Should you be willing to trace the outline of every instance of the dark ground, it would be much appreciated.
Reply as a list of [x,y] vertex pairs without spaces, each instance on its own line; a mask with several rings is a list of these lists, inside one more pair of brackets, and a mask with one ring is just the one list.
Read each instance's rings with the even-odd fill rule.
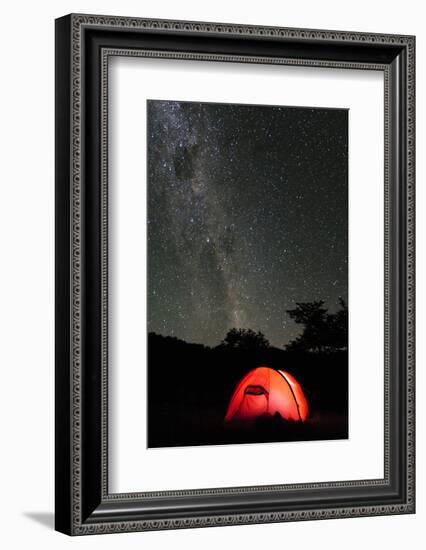
[[[189,344],[180,340],[151,333],[148,338],[148,447],[162,447],[283,441],[346,439],[348,435],[348,364],[347,351],[324,353],[291,352],[273,348],[261,350],[245,350],[220,347],[210,348],[197,344]],[[262,418],[248,426],[234,426],[224,423],[224,417],[234,389],[244,374],[261,365],[284,370],[294,375],[303,388],[310,410],[309,418],[305,423],[287,422],[277,418]]]

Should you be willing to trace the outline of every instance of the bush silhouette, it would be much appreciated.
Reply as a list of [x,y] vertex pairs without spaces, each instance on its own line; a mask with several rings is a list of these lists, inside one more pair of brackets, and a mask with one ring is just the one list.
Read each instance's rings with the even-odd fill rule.
[[221,347],[246,350],[254,350],[265,349],[270,346],[269,342],[261,331],[256,332],[250,329],[241,329],[233,328],[230,329],[221,343]]

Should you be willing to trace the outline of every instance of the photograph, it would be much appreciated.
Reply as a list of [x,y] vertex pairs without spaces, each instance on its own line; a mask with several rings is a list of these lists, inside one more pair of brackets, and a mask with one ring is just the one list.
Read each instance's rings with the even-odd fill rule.
[[348,109],[275,105],[262,105],[147,99],[147,334],[141,325],[141,338],[147,338],[148,448],[347,439],[349,435],[348,398]]

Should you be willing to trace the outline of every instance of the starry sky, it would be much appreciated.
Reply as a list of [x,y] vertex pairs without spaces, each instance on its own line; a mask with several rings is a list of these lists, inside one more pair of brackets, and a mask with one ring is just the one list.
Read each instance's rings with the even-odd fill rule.
[[347,262],[348,244],[348,110],[332,109],[147,100],[148,188],[148,331],[210,346],[218,345],[231,327],[250,328],[264,333],[272,345],[282,348],[302,331],[285,313],[298,302],[324,300],[331,311],[337,310],[339,296],[347,300],[348,288]]

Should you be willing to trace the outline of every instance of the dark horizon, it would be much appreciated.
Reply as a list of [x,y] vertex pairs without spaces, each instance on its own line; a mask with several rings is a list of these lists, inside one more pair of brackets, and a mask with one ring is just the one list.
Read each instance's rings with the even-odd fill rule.
[[[270,343],[270,347],[278,349],[282,351],[286,351],[286,346],[288,346],[292,340],[290,338],[287,342],[280,345],[273,344],[269,339],[268,334],[253,329],[250,327],[247,326],[243,327],[228,327],[222,337],[218,342],[210,344],[203,343],[185,339],[175,334],[166,334],[158,332],[154,330],[149,330],[147,335],[152,334],[166,338],[173,338],[181,341],[188,344],[195,345],[202,345],[210,349],[213,349],[221,345],[221,344],[229,331],[236,328],[240,328],[244,330],[251,330],[255,332],[261,332],[266,338]],[[297,329],[294,337],[300,336],[303,332],[303,328],[299,326],[295,325]],[[329,313],[333,313],[336,311],[330,307],[328,310]]]
[[211,347],[217,346],[231,327],[246,328],[262,332],[273,346],[282,349],[300,333],[300,327],[285,313],[299,302],[325,301],[331,313],[337,310],[339,296],[347,302],[347,168],[348,122],[346,110],[164,101],[148,100],[148,330]]

